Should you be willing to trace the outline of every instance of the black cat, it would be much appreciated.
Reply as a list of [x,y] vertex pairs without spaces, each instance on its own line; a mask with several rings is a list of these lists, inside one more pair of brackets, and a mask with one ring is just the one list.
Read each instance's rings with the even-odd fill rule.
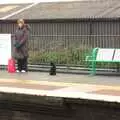
[[50,73],[48,74],[52,75],[56,75],[56,67],[55,63],[51,62],[50,64],[51,68],[50,69]]

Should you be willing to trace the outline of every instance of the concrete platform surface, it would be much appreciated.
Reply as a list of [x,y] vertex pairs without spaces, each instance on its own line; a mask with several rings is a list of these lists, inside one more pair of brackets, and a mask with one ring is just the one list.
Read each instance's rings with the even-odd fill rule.
[[42,95],[50,96],[63,97],[71,97],[76,98],[89,99],[102,100],[112,102],[120,102],[120,77],[110,76],[93,76],[85,75],[65,74],[58,74],[55,76],[51,76],[47,73],[38,72],[18,73],[13,73],[11,74],[4,71],[0,72],[0,91],[3,92],[23,94]]

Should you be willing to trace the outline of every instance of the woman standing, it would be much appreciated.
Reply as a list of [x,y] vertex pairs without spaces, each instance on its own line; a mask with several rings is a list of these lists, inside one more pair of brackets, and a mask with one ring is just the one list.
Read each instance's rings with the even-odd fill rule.
[[15,33],[15,45],[14,43],[15,51],[15,58],[17,61],[17,71],[15,72],[27,72],[27,66],[28,52],[28,48],[27,44],[29,33],[29,26],[25,24],[23,19],[19,19],[17,22],[18,26]]

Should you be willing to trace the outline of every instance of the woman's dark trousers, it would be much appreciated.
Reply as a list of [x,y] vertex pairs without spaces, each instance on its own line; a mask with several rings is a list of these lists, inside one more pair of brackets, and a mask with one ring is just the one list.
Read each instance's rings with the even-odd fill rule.
[[17,68],[19,71],[23,70],[27,71],[27,66],[28,62],[27,64],[27,58],[22,58],[24,59],[18,59],[17,62]]

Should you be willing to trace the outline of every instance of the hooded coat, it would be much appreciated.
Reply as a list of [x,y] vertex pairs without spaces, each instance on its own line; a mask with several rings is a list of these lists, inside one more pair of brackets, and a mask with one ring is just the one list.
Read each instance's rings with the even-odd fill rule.
[[[27,24],[23,25],[23,27],[21,28],[18,27],[16,30],[15,35],[15,40],[14,48],[15,48],[14,57],[16,59],[21,59],[28,58],[28,40],[30,28],[29,25],[25,25]],[[18,44],[19,46],[20,47],[16,47],[15,45]]]

